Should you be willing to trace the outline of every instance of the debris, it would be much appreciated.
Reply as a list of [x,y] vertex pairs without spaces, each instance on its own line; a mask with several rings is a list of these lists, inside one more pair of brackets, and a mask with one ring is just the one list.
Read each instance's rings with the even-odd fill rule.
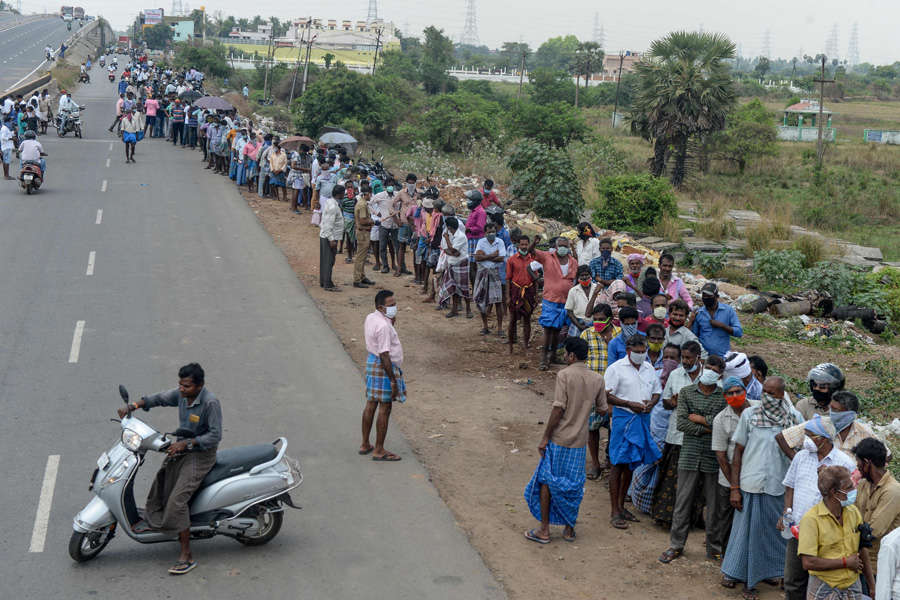
[[808,315],[812,310],[812,304],[807,300],[803,300],[799,301],[789,301],[779,302],[771,305],[769,309],[772,314],[776,316],[785,316]]
[[437,434],[433,434],[429,436],[429,439],[434,439],[438,438],[443,437],[444,434],[438,433]]
[[734,303],[734,308],[742,312],[757,314],[764,312],[768,309],[769,304],[769,300],[767,297],[757,294],[750,293],[739,296]]

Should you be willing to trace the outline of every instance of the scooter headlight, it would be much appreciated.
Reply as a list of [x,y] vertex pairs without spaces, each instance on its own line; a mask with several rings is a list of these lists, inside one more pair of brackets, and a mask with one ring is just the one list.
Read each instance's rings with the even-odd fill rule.
[[142,442],[142,437],[136,432],[130,429],[124,429],[122,434],[121,441],[125,447],[132,451],[137,451]]

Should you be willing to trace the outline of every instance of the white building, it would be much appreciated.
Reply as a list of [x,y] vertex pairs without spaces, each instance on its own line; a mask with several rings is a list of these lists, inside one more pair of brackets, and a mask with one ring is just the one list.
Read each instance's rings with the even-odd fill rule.
[[295,45],[301,44],[311,35],[315,37],[315,46],[322,49],[341,50],[375,50],[379,29],[381,33],[380,43],[382,48],[393,43],[399,43],[399,39],[396,35],[396,29],[393,23],[386,23],[380,19],[369,23],[365,21],[338,20],[330,19],[313,18],[309,24],[309,18],[301,18],[293,20],[285,37],[276,40],[280,42],[290,42]]

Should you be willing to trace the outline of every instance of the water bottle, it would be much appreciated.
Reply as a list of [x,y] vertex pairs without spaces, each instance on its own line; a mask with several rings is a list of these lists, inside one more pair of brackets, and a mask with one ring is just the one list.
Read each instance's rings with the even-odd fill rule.
[[790,539],[793,535],[791,529],[794,524],[792,509],[788,508],[785,512],[782,518],[782,523],[783,527],[781,532],[781,536],[785,539]]

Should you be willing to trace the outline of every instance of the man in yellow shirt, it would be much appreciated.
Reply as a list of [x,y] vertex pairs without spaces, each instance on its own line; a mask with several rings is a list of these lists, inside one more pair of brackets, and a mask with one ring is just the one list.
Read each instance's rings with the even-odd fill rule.
[[874,590],[874,579],[868,554],[868,548],[860,548],[860,535],[858,528],[862,521],[862,516],[854,504],[857,495],[848,471],[845,467],[829,466],[819,471],[818,486],[823,499],[806,513],[800,521],[798,544],[798,550],[803,568],[809,572],[808,598],[823,598],[838,597],[860,598],[862,593],[859,573],[864,575],[870,590]]

